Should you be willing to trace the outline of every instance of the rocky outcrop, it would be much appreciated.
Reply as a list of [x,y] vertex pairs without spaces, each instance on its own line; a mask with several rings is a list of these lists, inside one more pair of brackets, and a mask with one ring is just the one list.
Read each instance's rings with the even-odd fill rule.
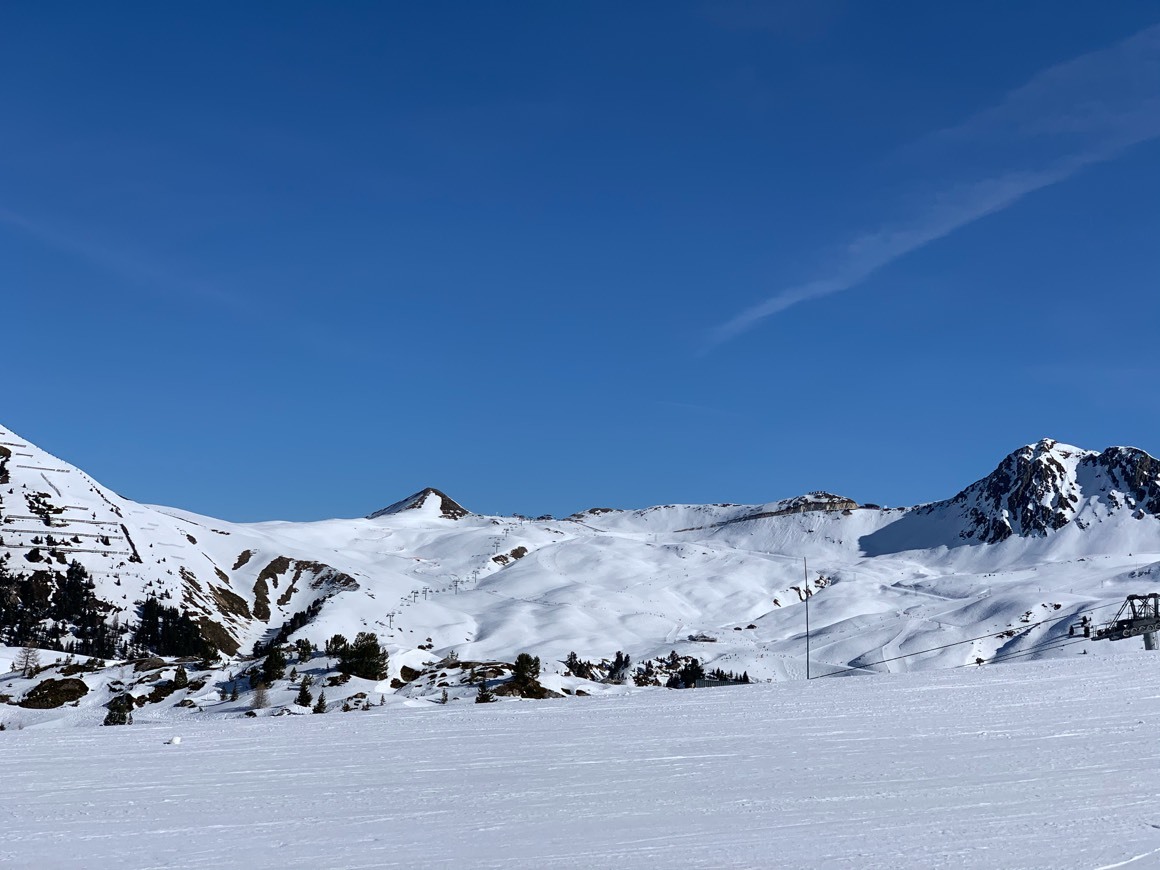
[[20,702],[18,706],[29,709],[53,709],[78,700],[89,692],[88,687],[83,681],[73,678],[46,679],[30,690]]
[[727,522],[740,522],[769,517],[775,517],[819,511],[826,512],[852,510],[859,506],[854,500],[823,491],[815,491],[807,494],[779,502],[776,508],[743,516]]

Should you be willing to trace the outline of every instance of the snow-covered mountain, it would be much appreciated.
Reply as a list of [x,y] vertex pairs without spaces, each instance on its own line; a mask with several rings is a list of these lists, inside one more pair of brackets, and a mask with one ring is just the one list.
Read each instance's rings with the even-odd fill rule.
[[[667,505],[632,511],[596,508],[562,519],[482,516],[471,512],[437,489],[426,489],[362,519],[237,524],[124,499],[68,464],[0,426],[0,555],[8,576],[0,595],[0,639],[19,646],[29,631],[62,645],[111,630],[120,655],[131,641],[146,600],[174,608],[225,656],[246,655],[256,644],[310,639],[319,649],[331,635],[370,631],[391,652],[390,679],[364,690],[436,693],[451,683],[423,669],[453,652],[462,660],[508,662],[525,650],[545,662],[544,685],[554,691],[575,690],[561,663],[571,651],[596,664],[622,650],[638,664],[676,654],[759,680],[796,678],[805,674],[804,601],[810,600],[812,674],[945,667],[998,658],[1060,654],[1071,623],[1091,608],[1120,602],[1127,593],[1150,592],[1160,549],[1160,463],[1141,450],[1116,447],[1097,453],[1046,440],[1015,451],[990,474],[948,500],[911,508],[883,508],[822,491],[760,505]],[[66,569],[75,559],[92,579],[83,620],[55,604],[71,595]]]

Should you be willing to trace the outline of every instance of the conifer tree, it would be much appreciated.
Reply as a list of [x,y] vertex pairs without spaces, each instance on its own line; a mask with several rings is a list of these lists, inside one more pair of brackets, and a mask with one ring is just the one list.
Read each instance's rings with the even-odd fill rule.
[[679,670],[679,678],[686,688],[692,687],[697,680],[701,680],[705,678],[705,672],[703,667],[697,658],[691,658],[687,664]]
[[322,714],[326,712],[326,706],[325,693],[321,691],[311,711],[316,714]]
[[173,682],[175,688],[179,689],[188,687],[188,675],[183,665],[179,664],[176,670]]
[[309,661],[313,654],[313,645],[308,639],[300,638],[295,643],[295,647],[299,663],[305,663]]
[[302,707],[310,707],[313,700],[312,695],[309,690],[307,683],[304,680],[295,699],[295,704]]
[[518,686],[526,687],[536,680],[539,675],[541,667],[540,659],[527,653],[520,653],[517,657],[513,667],[513,680]]
[[268,652],[263,667],[263,677],[265,683],[270,684],[276,680],[281,678],[285,675],[286,661],[284,654],[276,646]]
[[376,636],[369,632],[360,632],[351,644],[342,648],[338,653],[338,669],[344,673],[370,680],[380,680],[386,678],[388,665],[388,653],[382,649]]
[[490,703],[496,701],[496,695],[488,689],[486,679],[481,681],[475,699],[475,703]]

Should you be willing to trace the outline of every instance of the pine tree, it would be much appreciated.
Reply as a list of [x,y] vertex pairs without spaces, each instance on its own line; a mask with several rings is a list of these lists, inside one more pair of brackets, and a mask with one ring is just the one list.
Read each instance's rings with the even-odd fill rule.
[[698,659],[692,658],[679,672],[679,678],[686,688],[691,688],[697,680],[701,680],[705,678],[705,671]]
[[325,693],[321,691],[311,711],[316,714],[322,714],[326,712],[326,706]]
[[611,683],[622,684],[627,677],[629,669],[631,665],[631,657],[621,651],[617,651],[611,668],[608,675],[607,681]]
[[475,703],[490,703],[496,700],[495,694],[488,689],[486,680],[482,680],[480,684],[475,699]]
[[276,680],[281,678],[285,675],[286,663],[286,659],[283,653],[276,646],[267,653],[266,659],[263,665],[263,674],[264,682],[271,684]]
[[176,670],[173,682],[175,689],[187,688],[188,684],[188,675],[183,665],[179,664]]
[[449,697],[448,692],[446,688],[444,688],[441,695],[440,702],[443,706],[449,703]]
[[295,700],[295,704],[302,707],[310,707],[313,700],[312,695],[309,690],[308,685],[304,679]]
[[344,673],[370,680],[380,680],[386,678],[388,666],[388,653],[382,649],[376,636],[369,632],[360,632],[349,646],[344,646],[338,653],[338,669]]
[[525,687],[536,681],[541,669],[540,659],[527,653],[520,653],[517,657],[513,667],[513,680],[518,686]]
[[230,701],[238,701],[238,695],[237,680],[235,679],[231,681]]
[[308,663],[313,654],[313,644],[307,639],[301,638],[294,642],[299,663]]

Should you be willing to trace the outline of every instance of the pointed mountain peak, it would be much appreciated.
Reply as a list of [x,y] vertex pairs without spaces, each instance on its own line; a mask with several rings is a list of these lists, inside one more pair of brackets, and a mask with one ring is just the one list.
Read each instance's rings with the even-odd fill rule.
[[451,519],[459,519],[467,516],[470,512],[438,489],[428,487],[402,500],[370,514],[367,519],[375,519],[385,516],[398,514],[408,511],[420,511],[426,514]]

